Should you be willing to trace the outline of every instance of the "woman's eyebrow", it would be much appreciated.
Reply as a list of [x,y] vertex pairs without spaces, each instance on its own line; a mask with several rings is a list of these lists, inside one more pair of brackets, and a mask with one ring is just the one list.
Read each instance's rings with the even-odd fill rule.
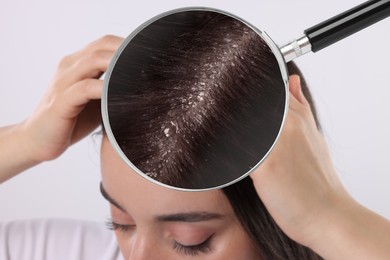
[[163,222],[199,222],[225,218],[223,217],[225,216],[217,213],[205,212],[201,211],[203,212],[196,212],[180,213],[164,215],[157,216],[154,218],[158,221]]
[[102,182],[100,182],[100,191],[103,197],[109,202],[113,205],[117,207],[119,209],[124,212],[126,212],[123,207],[118,204],[115,200],[110,197],[103,187]]
[[[199,212],[193,212],[179,213],[163,215],[156,216],[155,219],[160,222],[199,222],[213,220],[217,219],[221,219],[225,217],[224,215],[216,213],[201,211]],[[113,205],[120,209],[121,211],[126,212],[124,208],[117,203],[114,199],[110,197],[103,187],[102,182],[100,182],[100,190],[103,197],[109,202]]]

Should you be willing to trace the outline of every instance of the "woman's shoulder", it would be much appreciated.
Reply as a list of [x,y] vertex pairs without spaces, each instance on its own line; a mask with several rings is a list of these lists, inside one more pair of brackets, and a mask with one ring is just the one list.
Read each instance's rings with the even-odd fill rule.
[[105,227],[104,223],[86,220],[66,219],[59,219],[42,219],[20,220],[0,222],[0,259],[10,260],[39,259],[65,259],[87,259],[98,259],[105,260],[109,259],[118,260],[122,258],[113,232]]

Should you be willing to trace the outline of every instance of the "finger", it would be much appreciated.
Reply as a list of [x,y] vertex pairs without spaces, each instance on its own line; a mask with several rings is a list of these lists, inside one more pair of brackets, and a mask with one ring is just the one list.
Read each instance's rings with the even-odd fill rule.
[[289,79],[289,94],[290,92],[289,99],[289,106],[292,110],[297,111],[301,109],[306,110],[311,110],[310,105],[308,101],[303,93],[302,88],[300,77],[299,75],[291,75]]
[[77,120],[72,136],[71,140],[71,144],[73,144],[78,141],[80,140],[90,133],[97,127],[98,127],[101,122],[101,109],[100,102],[97,100],[91,100],[81,112],[78,116]]
[[296,100],[302,103],[304,102],[302,100],[303,96],[301,87],[301,83],[300,78],[298,75],[291,75],[289,79],[289,89],[290,93],[294,96]]
[[87,51],[90,49],[92,51],[96,49],[97,50],[103,50],[112,51],[116,51],[120,45],[121,45],[125,38],[113,35],[106,35],[94,41],[89,44],[85,47],[86,52]]
[[[59,63],[57,69],[57,73],[61,76],[60,81],[62,86],[71,85],[79,79],[86,78],[79,74],[85,71],[78,71],[76,66],[76,70],[70,70],[70,68],[75,68],[75,64],[79,66],[84,64],[88,62],[88,60],[94,60],[99,54],[106,53],[111,53],[111,54],[106,66],[97,71],[96,68],[90,67],[86,67],[94,70],[91,76],[98,78],[103,72],[107,70],[109,62],[116,51],[123,42],[124,38],[116,36],[110,35],[106,35],[95,41],[89,44],[81,50],[73,54],[65,56]],[[68,72],[70,71],[73,77],[69,78]],[[74,74],[72,73],[77,72]]]
[[106,35],[88,44],[82,49],[70,55],[69,55],[62,60],[63,64],[66,68],[72,64],[87,54],[98,50],[113,51],[115,52],[123,42],[124,38],[118,36],[110,35]]
[[298,88],[296,83],[296,78],[292,76],[290,76],[289,81],[289,87],[288,85],[289,91],[289,109],[296,110],[298,110],[299,106],[299,102],[297,98],[296,99],[297,92],[297,88]]
[[310,104],[303,93],[302,88],[301,81],[299,75],[292,75],[290,76],[289,87],[290,94],[289,101],[289,109],[296,113],[297,115],[302,116],[307,119],[313,124],[316,125],[313,113],[312,112]]
[[60,88],[65,88],[76,83],[85,79],[92,78],[99,78],[102,73],[106,71],[115,53],[114,51],[107,51],[97,50],[95,51],[83,56],[76,62],[71,66],[69,66],[66,70],[62,72],[57,82],[61,82]]
[[102,80],[92,79],[85,79],[75,84],[69,89],[69,93],[72,97],[74,102],[73,105],[76,106],[83,105],[89,102],[90,100],[101,99],[103,85],[103,81]]
[[60,115],[64,118],[68,119],[77,117],[80,112],[82,111],[86,104],[87,104],[92,100],[100,99],[102,94],[103,82],[102,80],[92,79],[86,79],[76,83],[70,87],[64,90],[63,94],[60,98],[64,99],[58,102],[61,105],[58,107]]

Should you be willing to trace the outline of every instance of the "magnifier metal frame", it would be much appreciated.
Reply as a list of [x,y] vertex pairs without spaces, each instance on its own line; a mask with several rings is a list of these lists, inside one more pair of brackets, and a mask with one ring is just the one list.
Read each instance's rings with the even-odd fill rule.
[[[227,186],[240,180],[247,176],[260,165],[262,161],[266,158],[276,143],[283,127],[287,113],[288,107],[288,94],[289,96],[288,86],[289,82],[287,68],[284,58],[279,48],[266,33],[261,31],[243,19],[228,12],[214,8],[204,7],[185,7],[168,11],[158,15],[148,20],[137,28],[126,38],[117,51],[109,65],[104,81],[102,100],[102,113],[104,126],[109,140],[115,150],[126,163],[135,171],[143,177],[159,185],[177,190],[188,191],[202,191],[220,188]],[[146,27],[158,20],[169,15],[188,11],[203,11],[214,12],[229,16],[245,24],[259,35],[267,44],[275,55],[277,60],[285,87],[285,91],[286,97],[282,123],[276,138],[274,142],[264,157],[252,168],[247,172],[236,179],[232,181],[216,187],[201,189],[188,189],[171,186],[157,181],[144,173],[131,162],[123,152],[115,138],[109,123],[108,110],[108,87],[110,78],[115,65],[122,52],[135,36]]]
[[[187,7],[171,10],[160,14],[148,20],[135,29],[124,41],[116,52],[108,67],[104,78],[102,98],[101,104],[103,123],[109,140],[114,149],[127,164],[131,168],[143,177],[156,184],[172,189],[184,191],[202,191],[222,188],[232,184],[246,177],[260,165],[267,157],[274,147],[279,137],[284,125],[288,109],[289,92],[288,88],[289,82],[289,76],[286,63],[309,52],[316,52],[356,32],[389,16],[390,14],[390,0],[373,0],[364,3],[341,14],[323,22],[304,31],[305,33],[302,37],[292,41],[285,45],[280,47],[269,37],[267,33],[258,29],[250,23],[239,17],[226,11],[214,8],[206,7]],[[108,113],[108,90],[110,78],[115,65],[122,52],[125,48],[138,33],[151,24],[164,17],[173,14],[187,11],[207,11],[219,13],[233,18],[241,22],[250,28],[260,36],[267,44],[272,51],[279,65],[280,71],[285,87],[285,108],[282,123],[276,138],[269,150],[261,160],[252,168],[247,172],[236,179],[225,184],[210,188],[198,189],[188,189],[171,186],[157,181],[144,173],[135,166],[127,157],[121,149],[115,138],[111,128]]]

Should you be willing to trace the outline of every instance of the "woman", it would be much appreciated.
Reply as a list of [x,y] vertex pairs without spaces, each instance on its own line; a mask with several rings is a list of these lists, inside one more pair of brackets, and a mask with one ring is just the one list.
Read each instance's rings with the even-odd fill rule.
[[[215,183],[221,182],[229,172],[240,172],[239,166],[252,164],[245,160],[257,157],[265,141],[258,136],[268,135],[273,126],[274,120],[269,120],[271,112],[276,117],[283,111],[284,93],[277,92],[284,89],[284,84],[280,77],[279,67],[267,45],[258,34],[234,19],[218,13],[192,12],[185,16],[191,23],[180,23],[181,13],[168,16],[153,23],[138,34],[122,52],[111,75],[109,98],[110,125],[122,150],[132,162],[154,179],[173,186],[194,188],[203,185],[204,179],[196,173],[200,173],[213,177]],[[210,254],[210,259],[226,257],[237,259],[319,259],[314,253],[288,238],[277,226],[259,198],[249,177],[220,191],[189,194],[173,193],[146,183],[133,173],[127,182],[123,173],[132,171],[126,166],[116,169],[112,165],[120,165],[120,160],[106,162],[114,154],[104,134],[102,149],[102,193],[114,198],[128,194],[129,199],[116,205],[131,205],[132,218],[114,219],[113,229],[130,231],[132,225],[118,225],[118,223],[136,223],[134,214],[143,212],[142,222],[150,221],[144,226],[152,226],[154,220],[147,216],[175,214],[190,214],[224,216],[204,221],[199,221],[198,228],[192,223],[186,226],[186,237],[176,232],[168,245],[185,254],[194,255],[204,258]],[[217,256],[211,253],[220,245],[228,242],[237,245],[218,250],[224,253]],[[210,170],[209,163],[203,169],[204,157],[210,162],[217,162],[218,167]],[[142,205],[154,205],[155,198],[159,198],[157,205],[147,209],[152,211],[144,214]],[[289,63],[289,72],[301,75],[295,64]],[[118,207],[113,207],[113,215],[126,216]],[[304,92],[311,99],[306,84],[302,79]],[[129,255],[131,250],[121,243],[121,248]],[[242,159],[238,165],[232,163],[239,155]],[[130,233],[117,232],[119,237],[126,237]],[[163,239],[152,244],[166,244]],[[192,233],[203,233],[191,239]],[[175,26],[175,33],[170,26],[173,22]],[[138,200],[142,207],[135,208]],[[202,207],[190,207],[200,203]],[[238,137],[239,142],[230,142]],[[149,243],[154,239],[144,238]],[[163,259],[172,259],[171,254]],[[209,156],[203,156],[212,149]],[[110,184],[115,178],[117,183]],[[219,165],[226,165],[222,170]],[[247,144],[243,150],[242,143]],[[154,229],[153,234],[159,233]]]
[[[192,193],[175,191],[152,184],[135,173],[122,161],[109,144],[107,137],[103,135],[101,150],[102,180],[101,189],[104,196],[110,203],[112,218],[111,228],[115,231],[122,254],[127,259],[322,259],[387,259],[390,255],[390,225],[388,221],[360,205],[349,196],[338,179],[325,142],[318,129],[309,94],[299,70],[291,63],[290,87],[289,109],[285,125],[277,145],[264,163],[247,178],[222,190]],[[101,97],[102,81],[97,79],[106,69],[114,53],[123,39],[113,36],[107,36],[92,43],[80,51],[66,57],[60,62],[52,85],[33,114],[24,122],[0,129],[0,180],[4,181],[41,162],[54,159],[64,152],[68,147],[88,134],[100,123],[97,100]]]

